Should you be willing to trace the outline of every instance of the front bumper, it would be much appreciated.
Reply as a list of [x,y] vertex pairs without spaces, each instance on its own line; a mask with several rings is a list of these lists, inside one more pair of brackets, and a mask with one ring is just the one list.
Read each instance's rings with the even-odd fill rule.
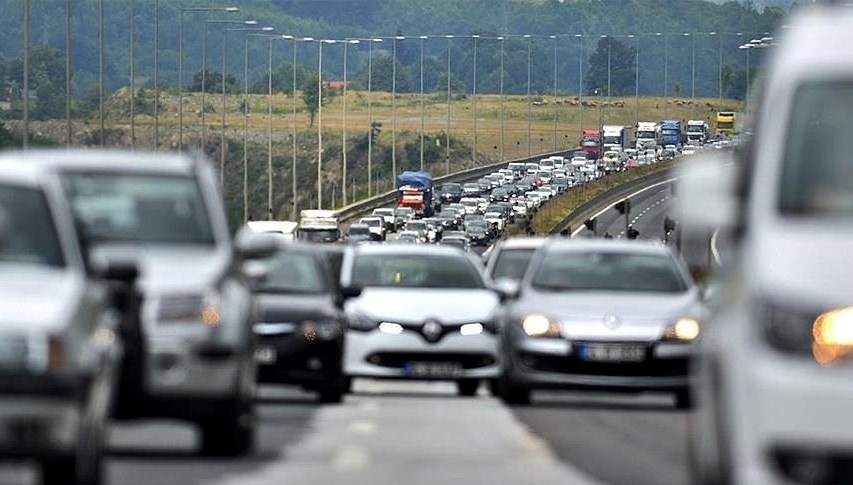
[[515,335],[507,352],[507,377],[517,384],[532,388],[596,389],[609,390],[680,390],[688,387],[688,360],[693,350],[693,345],[687,344],[655,342],[642,343],[648,345],[645,359],[641,362],[612,363],[608,362],[593,362],[582,360],[575,350],[575,346],[571,341],[563,339],[532,338],[520,335]]
[[[341,334],[330,340],[321,340],[309,341],[300,332],[290,334],[258,336],[256,347],[256,360],[258,367],[258,382],[269,383],[298,385],[313,389],[326,385],[338,379],[342,374],[343,339]],[[263,360],[269,356],[275,356],[270,360]]]
[[458,373],[447,379],[468,378],[494,378],[499,376],[501,367],[498,337],[490,333],[468,336],[456,334],[447,334],[436,343],[429,343],[420,334],[410,331],[406,331],[398,335],[385,334],[377,330],[366,332],[350,330],[346,336],[344,358],[344,371],[347,376],[385,378],[412,379],[407,370],[409,365],[414,362],[451,363],[460,366]]

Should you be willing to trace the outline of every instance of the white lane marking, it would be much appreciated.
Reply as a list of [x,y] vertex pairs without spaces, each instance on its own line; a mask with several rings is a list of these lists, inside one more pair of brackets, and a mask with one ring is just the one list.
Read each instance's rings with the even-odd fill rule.
[[[652,185],[646,187],[626,196],[623,200],[627,198],[635,197],[635,196],[657,187],[671,183],[677,179],[677,177],[673,177]],[[618,201],[609,205],[593,215],[590,219],[596,218],[612,208]],[[581,225],[571,233],[572,238],[581,232],[581,231],[585,229],[585,226]]]
[[357,446],[347,445],[338,449],[332,459],[332,464],[334,468],[342,470],[362,470],[370,467],[371,463],[371,456],[367,449]]
[[360,420],[351,422],[348,427],[349,431],[354,434],[365,435],[371,435],[375,434],[377,428],[376,424],[372,421],[368,420]]

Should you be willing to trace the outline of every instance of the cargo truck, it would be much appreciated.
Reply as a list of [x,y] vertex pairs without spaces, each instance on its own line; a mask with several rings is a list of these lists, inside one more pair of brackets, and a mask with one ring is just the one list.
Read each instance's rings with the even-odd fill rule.
[[332,243],[341,240],[341,234],[339,221],[335,212],[330,210],[302,210],[300,213],[300,219],[297,236],[299,241],[323,243]]
[[702,120],[688,120],[687,125],[687,143],[690,145],[703,145],[708,141],[709,135],[709,129],[707,123]]
[[602,127],[603,135],[603,150],[606,151],[611,150],[616,151],[620,151],[630,147],[628,130],[624,126],[606,125]]
[[683,144],[684,138],[684,134],[681,121],[675,120],[665,120],[660,122],[661,130],[661,134],[664,145],[672,145],[677,147]]
[[406,171],[397,176],[397,207],[407,207],[412,209],[416,217],[432,217],[434,213],[433,188],[433,181],[430,175],[425,172]]
[[716,122],[716,135],[719,137],[731,137],[735,134],[737,117],[735,112],[718,112]]
[[586,158],[590,160],[596,160],[600,158],[602,150],[601,147],[601,130],[585,129],[582,131],[581,148],[586,154]]
[[654,122],[640,122],[637,124],[636,137],[636,148],[638,151],[649,150],[655,150],[658,145],[661,141],[661,134],[660,125]]

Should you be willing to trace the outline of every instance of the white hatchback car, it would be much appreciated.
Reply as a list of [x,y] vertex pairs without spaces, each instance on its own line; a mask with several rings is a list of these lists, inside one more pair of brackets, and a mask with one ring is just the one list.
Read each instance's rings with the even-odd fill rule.
[[853,53],[848,49],[826,49],[828,35],[835,46],[853,45],[853,10],[842,3],[813,7],[790,20],[771,63],[767,66],[755,113],[754,135],[738,158],[739,176],[733,210],[716,221],[732,234],[733,246],[719,285],[720,291],[700,345],[696,392],[698,411],[690,424],[692,468],[697,482],[757,484],[796,483],[850,483],[853,472],[853,428],[850,424],[853,395],[853,253],[849,250],[853,234],[853,165],[849,156],[853,149]]
[[480,265],[470,256],[451,247],[411,245],[396,246],[357,246],[349,249],[344,261],[341,282],[345,289],[361,288],[361,295],[347,301],[345,308],[349,326],[345,340],[344,369],[349,377],[364,377],[455,381],[461,395],[469,396],[475,393],[481,380],[494,380],[499,376],[501,367],[497,321],[499,317],[501,300],[496,291],[488,287]]

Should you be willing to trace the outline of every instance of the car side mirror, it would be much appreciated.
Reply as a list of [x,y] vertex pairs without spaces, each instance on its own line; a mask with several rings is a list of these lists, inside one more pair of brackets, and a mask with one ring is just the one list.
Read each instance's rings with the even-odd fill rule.
[[131,257],[113,258],[105,258],[93,257],[90,262],[90,266],[95,276],[101,279],[110,281],[119,282],[129,285],[133,285],[140,276],[140,271],[136,260]]
[[237,253],[240,258],[244,260],[262,259],[273,255],[278,247],[278,239],[274,234],[255,233],[248,230],[243,230],[236,238],[235,244]]
[[251,286],[255,286],[265,281],[269,274],[269,269],[267,265],[260,261],[256,260],[249,260],[243,263],[242,268],[243,273],[250,282]]
[[344,286],[339,290],[335,303],[338,308],[343,308],[346,301],[350,299],[359,297],[362,293],[363,289],[357,286]]
[[521,292],[521,286],[519,282],[507,279],[499,279],[491,285],[492,290],[498,295],[499,300],[503,303],[520,298]]

